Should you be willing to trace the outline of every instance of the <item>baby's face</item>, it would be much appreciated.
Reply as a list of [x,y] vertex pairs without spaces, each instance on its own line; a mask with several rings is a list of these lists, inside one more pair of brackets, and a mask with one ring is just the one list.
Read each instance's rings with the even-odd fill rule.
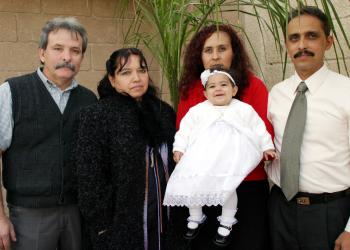
[[236,94],[238,89],[237,85],[233,87],[232,83],[228,77],[223,74],[218,73],[210,76],[206,85],[204,93],[205,96],[213,105],[218,106],[225,106],[229,105],[232,99]]

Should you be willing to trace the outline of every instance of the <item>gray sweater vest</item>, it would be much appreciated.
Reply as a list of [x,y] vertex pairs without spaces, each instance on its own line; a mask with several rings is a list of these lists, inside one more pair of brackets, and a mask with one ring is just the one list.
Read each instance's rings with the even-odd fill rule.
[[12,94],[14,126],[12,141],[10,146],[3,156],[3,178],[4,186],[7,190],[7,200],[9,204],[26,207],[49,207],[76,203],[76,191],[74,187],[73,171],[74,167],[72,154],[74,133],[78,113],[81,108],[94,102],[96,98],[92,92],[81,86],[72,90],[63,115],[39,77],[36,72],[31,74],[13,78],[8,80]]

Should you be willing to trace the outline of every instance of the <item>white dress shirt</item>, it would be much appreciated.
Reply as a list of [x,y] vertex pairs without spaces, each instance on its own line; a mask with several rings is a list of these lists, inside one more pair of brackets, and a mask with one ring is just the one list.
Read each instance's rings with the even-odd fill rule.
[[[330,70],[324,65],[324,66],[304,81],[309,89],[306,91],[307,103],[307,116],[302,145],[301,148],[299,190],[302,192],[317,193],[322,193],[326,192],[330,193],[344,190],[350,187],[350,78],[344,76]],[[298,84],[302,81],[296,72],[293,76],[274,86],[270,92],[268,104],[268,118],[271,122],[274,128],[275,136],[274,141],[277,153],[280,154],[284,129],[292,103],[295,97]],[[280,186],[280,163],[278,158],[267,169],[268,176],[274,184]],[[350,219],[345,230],[350,231]]]

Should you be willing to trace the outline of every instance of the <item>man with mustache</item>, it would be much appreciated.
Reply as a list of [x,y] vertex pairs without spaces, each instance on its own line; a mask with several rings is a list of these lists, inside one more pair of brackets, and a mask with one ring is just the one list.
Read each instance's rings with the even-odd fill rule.
[[24,250],[54,250],[58,249],[73,250],[81,250],[81,234],[80,214],[77,205],[77,199],[73,179],[73,140],[78,112],[83,107],[95,102],[96,98],[91,91],[79,85],[74,79],[80,68],[87,45],[87,34],[85,28],[73,17],[66,18],[55,18],[47,22],[42,29],[39,41],[39,57],[42,64],[34,73],[8,79],[0,88],[0,155],[3,165],[2,182],[7,191],[7,201],[9,209],[9,217],[5,216],[1,192],[0,193],[0,249]]
[[306,6],[293,11],[289,14],[285,43],[287,51],[295,68],[294,75],[273,87],[270,93],[268,107],[268,116],[274,128],[275,136],[274,141],[277,151],[280,155],[279,159],[274,160],[267,170],[273,185],[269,202],[272,243],[274,250],[350,250],[350,99],[350,79],[328,69],[324,61],[325,52],[332,46],[333,42],[327,17],[321,10],[315,7]]

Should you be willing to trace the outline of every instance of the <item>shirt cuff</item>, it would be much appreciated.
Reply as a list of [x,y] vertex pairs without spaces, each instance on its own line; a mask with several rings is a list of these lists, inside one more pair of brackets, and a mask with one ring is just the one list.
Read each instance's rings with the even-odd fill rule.
[[345,231],[350,232],[350,217],[348,221],[348,222],[345,228]]

